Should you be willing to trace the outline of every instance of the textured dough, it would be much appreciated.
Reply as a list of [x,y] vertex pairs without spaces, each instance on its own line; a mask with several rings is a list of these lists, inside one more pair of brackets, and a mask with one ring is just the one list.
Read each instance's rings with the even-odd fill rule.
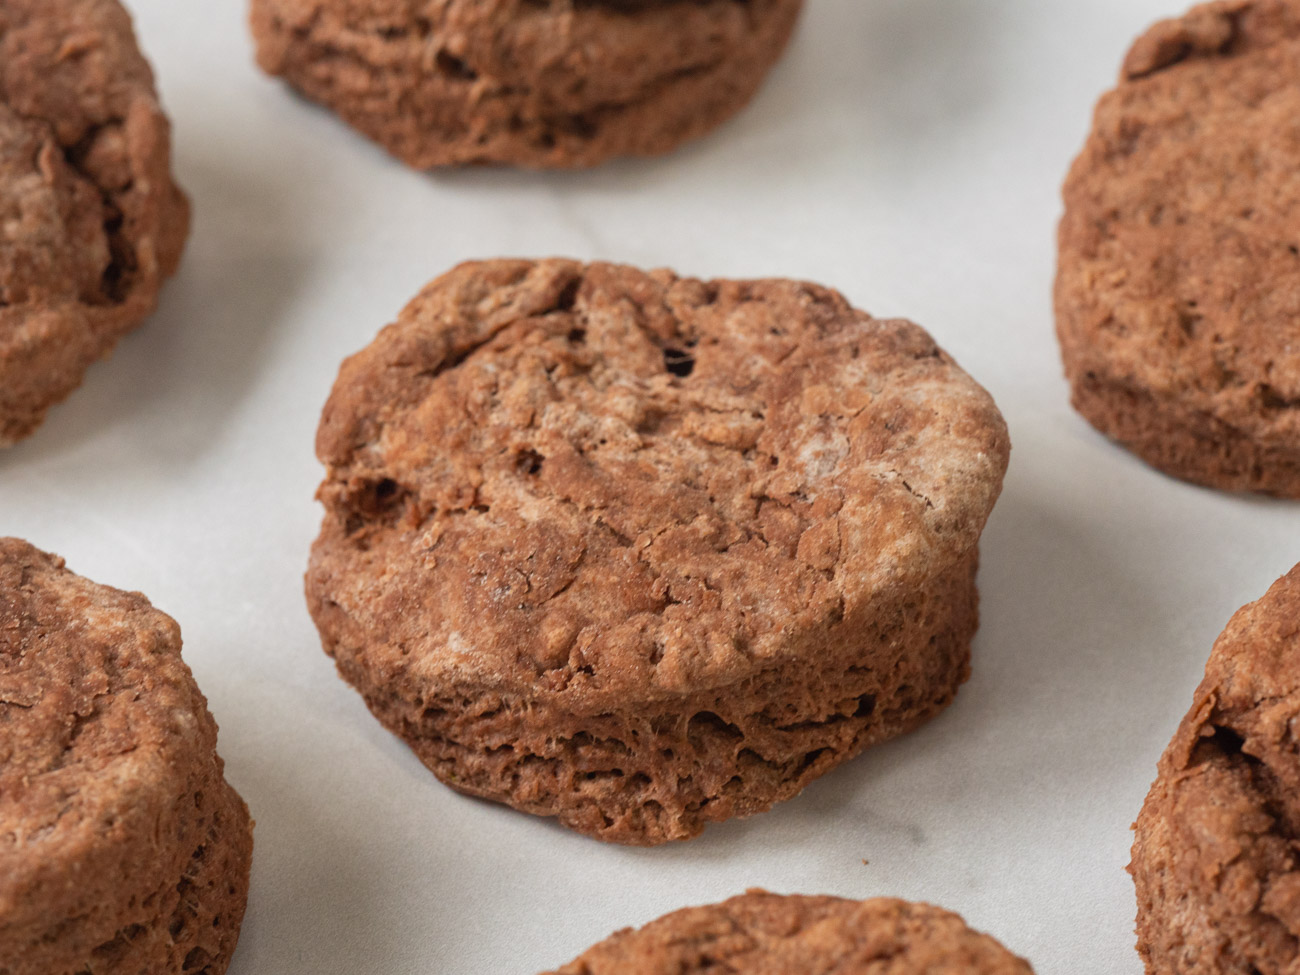
[[1100,101],[1091,135],[1066,184],[1056,296],[1057,327],[1076,408],[1095,426],[1165,472],[1206,486],[1300,497],[1300,4],[1293,0],[1230,0],[1197,7],[1184,17],[1158,24],[1131,48],[1119,86]]
[[533,167],[589,167],[616,156],[662,154],[713,128],[745,105],[785,48],[803,0],[395,0],[252,0],[252,27],[262,68],[333,111],[407,164],[419,168],[468,163],[505,163]]
[[1288,975],[1300,966],[1300,868],[1296,840],[1300,826],[1300,760],[1297,756],[1296,730],[1300,728],[1300,569],[1298,565],[1261,599],[1237,612],[1215,644],[1192,706],[1160,761],[1158,775],[1137,822],[1131,870],[1136,884],[1138,903],[1138,946],[1152,975]]
[[16,539],[0,539],[0,975],[123,975],[224,972],[234,948],[247,897],[252,838],[248,809],[223,777],[223,765],[215,750],[217,728],[181,656],[179,627],[141,596],[97,585],[66,570],[62,561]]
[[189,204],[170,176],[169,125],[158,104],[151,72],[137,46],[129,16],[116,0],[6,0],[0,7],[0,447],[32,433],[50,408],[79,386],[85,371],[154,310],[161,282],[175,271],[188,230]]
[[959,916],[932,906],[882,898],[858,902],[828,897],[783,896],[753,891],[723,903],[673,912],[639,929],[618,932],[568,965],[547,975],[910,975],[1033,975],[1030,966],[989,936],[971,930]]
[[379,717],[447,783],[621,843],[654,843],[695,835],[706,822],[761,811],[869,744],[908,730],[946,706],[968,673],[969,642],[978,621],[974,583],[978,538],[1001,487],[1009,449],[1004,422],[989,396],[912,323],[871,319],[825,288],[792,281],[706,282],[611,265],[552,260],[467,263],[432,283],[372,345],[345,363],[323,415],[316,449],[330,470],[318,494],[328,510],[308,573],[308,599],[326,648]]

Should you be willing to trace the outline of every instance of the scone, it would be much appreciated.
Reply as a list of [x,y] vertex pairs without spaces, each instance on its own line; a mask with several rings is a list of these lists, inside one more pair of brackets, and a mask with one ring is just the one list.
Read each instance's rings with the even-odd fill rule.
[[755,890],[719,904],[675,911],[637,930],[621,930],[568,965],[544,975],[827,975],[1030,975],[1033,969],[991,937],[970,929],[959,916],[932,906],[891,899],[876,899],[859,902],[830,897],[781,896]]
[[1197,7],[1180,19],[1160,23],[1136,43],[1127,57],[1119,86],[1101,99],[1092,132],[1065,185],[1056,298],[1057,328],[1075,407],[1098,429],[1170,475],[1212,487],[1300,497],[1300,183],[1300,6],[1297,0],[1229,0]]
[[451,787],[545,816],[602,839],[641,845],[692,837],[707,823],[766,810],[867,746],[912,729],[947,706],[968,674],[969,646],[977,625],[976,543],[1002,485],[1009,449],[1005,425],[991,398],[914,324],[872,319],[826,288],[793,281],[701,281],[614,265],[500,260],[465,264],[431,283],[369,347],[345,362],[322,417],[316,449],[329,470],[318,494],[327,512],[310,560],[306,595],[326,649],[378,718]]
[[252,0],[251,24],[261,67],[328,108],[408,165],[421,169],[464,163],[503,163],[529,167],[584,167],[616,157],[663,154],[715,127],[747,104],[786,45],[804,0],[503,0]]
[[1300,961],[1300,856],[1295,839],[1300,818],[1300,758],[1295,747],[1300,723],[1300,569],[1298,565],[1261,599],[1236,613],[1216,643],[1190,709],[1159,763],[1158,775],[1138,819],[1130,869],[1136,885],[1138,947],[1152,975],[1278,975],[1296,971]]
[[169,124],[159,105],[150,68],[138,49],[129,16],[116,0],[3,0],[0,4],[0,447],[31,434],[50,408],[78,387],[88,366],[110,353],[120,338],[154,311],[161,282],[176,270],[188,230],[189,203],[171,179]]
[[62,561],[16,539],[0,539],[0,972],[4,975],[221,975],[235,947],[247,897],[252,838],[248,809],[223,777],[223,765],[215,750],[217,728],[181,654],[178,625],[140,595],[97,585],[66,570]]

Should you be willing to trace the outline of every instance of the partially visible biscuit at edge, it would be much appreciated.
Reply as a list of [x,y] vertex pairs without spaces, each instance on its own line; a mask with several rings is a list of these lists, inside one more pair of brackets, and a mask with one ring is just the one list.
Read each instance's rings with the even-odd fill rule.
[[0,6],[0,447],[32,434],[51,408],[79,386],[86,370],[154,310],[161,283],[176,270],[188,231],[189,204],[170,174],[170,127],[157,100],[151,70],[138,48],[129,16],[116,0],[8,0]]
[[1300,960],[1300,862],[1300,761],[1295,744],[1300,722],[1300,569],[1298,565],[1258,600],[1236,613],[1216,642],[1191,707],[1159,762],[1158,774],[1136,822],[1130,869],[1136,886],[1138,947],[1150,975],[1269,975],[1294,971]]
[[686,975],[723,971],[740,975],[860,975],[884,972],[900,975],[1033,975],[1030,965],[989,936],[970,929],[960,916],[933,906],[883,898],[860,902],[822,896],[782,896],[755,890],[722,903],[676,911],[638,929],[619,931],[566,966],[543,975]]
[[1094,426],[1167,474],[1211,487],[1300,498],[1300,181],[1300,3],[1295,0],[1229,0],[1196,7],[1183,17],[1159,23],[1135,43],[1125,62],[1119,85],[1099,101],[1091,133],[1065,184],[1055,299],[1057,329],[1075,406]]
[[748,102],[786,46],[804,0],[558,0],[548,3],[513,0],[452,0],[436,4],[409,0],[251,0],[251,24],[261,67],[328,108],[407,164],[419,169],[473,163],[499,163],[542,168],[592,166],[615,157],[660,155],[716,127]]
[[217,728],[181,654],[178,625],[141,596],[98,585],[68,571],[61,560],[16,539],[0,539],[0,971],[7,975],[140,975],[222,975],[235,947],[247,897],[253,830],[246,805],[226,781],[216,747]]
[[969,672],[969,645],[977,625],[977,540],[1001,488],[1010,448],[1004,423],[991,398],[913,323],[872,319],[826,288],[794,281],[701,281],[614,265],[501,260],[463,265],[431,283],[369,347],[344,363],[322,418],[316,450],[329,470],[318,494],[327,511],[307,575],[307,597],[326,650],[379,718],[452,788],[504,802],[606,840],[644,845],[692,837],[708,823],[764,810],[867,746],[912,729],[947,706]]

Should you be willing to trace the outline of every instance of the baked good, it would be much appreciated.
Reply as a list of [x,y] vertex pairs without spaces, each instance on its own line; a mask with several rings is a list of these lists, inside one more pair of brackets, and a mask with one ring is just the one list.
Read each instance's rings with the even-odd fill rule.
[[31,434],[49,409],[77,387],[90,364],[108,355],[120,338],[153,312],[161,282],[175,271],[188,230],[189,204],[170,176],[169,124],[159,105],[150,68],[139,51],[128,14],[116,0],[6,0],[0,7],[0,447]]
[[619,156],[659,155],[714,128],[748,102],[787,43],[804,0],[535,0],[251,0],[251,23],[260,67],[331,110],[407,164],[419,169],[465,163],[504,163],[530,167],[585,167]]
[[140,595],[97,585],[66,570],[63,561],[16,539],[0,539],[0,971],[5,975],[194,975],[221,975],[236,944],[247,895],[252,838],[248,809],[223,777],[223,765],[215,750],[217,728],[181,655],[179,627]]
[[716,905],[679,910],[638,929],[619,931],[568,965],[546,975],[808,975],[1022,975],[1032,975],[1031,967],[989,936],[971,930],[959,916],[932,906],[882,898],[859,902],[830,897],[781,896],[755,890]]
[[1300,497],[1300,180],[1300,3],[1295,0],[1229,0],[1196,7],[1184,17],[1160,23],[1135,43],[1125,62],[1119,86],[1100,100],[1091,134],[1065,185],[1056,298],[1057,328],[1075,407],[1097,428],[1168,474],[1212,487]]
[[1295,971],[1300,962],[1300,860],[1295,839],[1300,818],[1300,760],[1295,747],[1295,732],[1300,726],[1300,569],[1298,565],[1260,600],[1239,610],[1216,642],[1191,708],[1159,762],[1158,775],[1137,821],[1130,871],[1136,884],[1138,946],[1149,972],[1188,975],[1267,975]]
[[306,578],[308,601],[326,650],[379,718],[452,788],[512,805],[606,840],[646,845],[694,836],[706,822],[763,811],[865,747],[912,729],[945,707],[968,674],[969,644],[977,624],[977,540],[1001,487],[1009,450],[1005,425],[990,397],[914,324],[871,319],[829,289],[793,281],[701,281],[614,265],[500,260],[463,265],[431,283],[370,346],[345,362],[322,416],[316,451],[329,470],[318,494],[327,511]]

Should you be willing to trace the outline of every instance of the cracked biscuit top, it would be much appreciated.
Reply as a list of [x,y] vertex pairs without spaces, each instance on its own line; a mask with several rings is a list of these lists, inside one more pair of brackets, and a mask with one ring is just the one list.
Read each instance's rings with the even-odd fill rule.
[[102,907],[101,899],[124,895],[111,885],[152,872],[168,872],[174,838],[198,770],[215,769],[216,730],[206,704],[181,656],[178,626],[141,596],[98,585],[68,571],[61,560],[17,539],[0,539],[0,936],[28,925],[48,924],[51,917],[80,917]]
[[990,937],[970,929],[959,916],[932,906],[882,898],[859,902],[830,897],[788,896],[752,891],[723,903],[677,911],[636,930],[620,931],[551,975],[795,975],[921,975],[1032,975],[1031,967]]
[[904,593],[970,555],[999,491],[1010,451],[1004,422],[989,396],[913,323],[872,319],[831,290],[796,281],[701,281],[614,265],[501,260],[463,265],[429,285],[369,347],[345,362],[322,417],[316,449],[329,471],[318,495],[328,511],[313,557],[313,597],[340,607],[365,632],[370,665],[383,675],[405,671],[617,701],[624,692],[665,697],[727,683],[815,649],[815,634],[878,595]]
[[1233,975],[1294,970],[1300,955],[1300,866],[1296,838],[1300,833],[1300,763],[1295,741],[1300,724],[1300,569],[1298,565],[1258,600],[1236,613],[1214,646],[1192,706],[1160,761],[1159,774],[1137,822],[1131,870],[1137,883],[1139,946],[1152,971]]
[[1162,22],[1137,41],[1126,60],[1119,86],[1099,102],[1091,136],[1065,184],[1057,295],[1058,328],[1071,375],[1089,374],[1178,400],[1265,442],[1300,443],[1300,242],[1300,3],[1295,0],[1229,0],[1198,6],[1182,18]]
[[170,176],[170,128],[155,94],[151,70],[138,48],[129,16],[116,0],[7,0],[0,4],[0,446],[31,433],[49,407],[77,386],[85,369],[153,310],[161,280],[175,271],[188,227],[188,203]]

